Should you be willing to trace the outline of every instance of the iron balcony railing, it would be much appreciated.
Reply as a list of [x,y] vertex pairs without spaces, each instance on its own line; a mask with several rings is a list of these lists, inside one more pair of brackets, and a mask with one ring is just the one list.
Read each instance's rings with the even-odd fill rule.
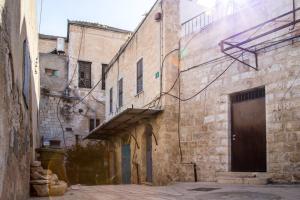
[[204,28],[213,22],[213,17],[206,12],[203,12],[198,15],[194,17],[183,23],[182,24],[182,29],[184,32],[184,36],[185,36],[200,30]]
[[242,3],[238,0],[231,0],[229,4],[222,4],[216,5],[216,7],[209,11],[205,11],[190,19],[182,23],[182,26],[183,36],[186,36],[195,32],[199,31],[203,29],[214,22],[223,18],[227,16],[235,14],[247,6],[251,6],[252,7],[262,2],[258,0],[247,0],[242,2]]

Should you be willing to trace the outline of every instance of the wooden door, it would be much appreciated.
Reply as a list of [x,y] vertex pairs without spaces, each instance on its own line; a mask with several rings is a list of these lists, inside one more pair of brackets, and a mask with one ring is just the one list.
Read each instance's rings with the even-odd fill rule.
[[130,184],[131,182],[131,158],[130,160],[131,155],[130,144],[126,144],[122,145],[122,183],[125,184]]
[[147,174],[146,181],[148,182],[152,182],[152,128],[149,130],[147,130],[146,135],[146,164]]
[[231,111],[232,128],[231,139],[231,157],[232,171],[241,172],[266,172],[266,125],[265,102],[265,95],[264,88],[260,88],[253,90],[233,95],[231,99],[232,100]]

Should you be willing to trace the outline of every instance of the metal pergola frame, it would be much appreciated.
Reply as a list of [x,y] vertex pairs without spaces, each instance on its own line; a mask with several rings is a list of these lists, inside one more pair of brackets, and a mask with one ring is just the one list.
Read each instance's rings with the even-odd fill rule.
[[[282,30],[292,27],[287,31],[291,31],[295,28],[296,24],[300,22],[300,19],[296,19],[296,15],[299,10],[300,12],[300,8],[295,8],[295,0],[293,0],[293,10],[271,19],[253,27],[231,36],[221,41],[220,44],[221,52],[235,60],[253,69],[258,70],[258,54],[261,50],[286,42],[291,41],[297,38],[300,38],[300,33],[284,38],[280,40],[274,41],[270,43],[266,43],[266,41],[259,41],[255,44],[251,44],[251,46],[246,46],[253,42],[257,40],[263,40],[264,37],[274,34]],[[235,42],[233,43],[232,39],[236,39],[239,37],[245,36],[253,31],[261,30],[265,26],[275,22],[279,20],[283,20],[282,21],[287,22],[277,27],[259,34],[252,37],[247,38],[241,41]],[[246,52],[253,55],[255,60],[255,64],[254,66],[240,59],[240,56],[235,56],[238,52],[242,54]],[[287,21],[282,19],[289,16],[292,15],[292,21]],[[289,34],[284,34],[287,35]]]

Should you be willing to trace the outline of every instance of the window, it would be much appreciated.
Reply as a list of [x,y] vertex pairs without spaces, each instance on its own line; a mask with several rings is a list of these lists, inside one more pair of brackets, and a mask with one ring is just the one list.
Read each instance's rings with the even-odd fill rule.
[[79,61],[78,60],[79,71],[78,78],[79,78],[78,82],[78,86],[81,88],[91,88],[91,62]]
[[102,64],[102,76],[101,74],[102,80],[102,90],[105,90],[105,81],[106,73],[105,75],[106,71],[108,65],[106,64]]
[[121,78],[118,82],[118,99],[119,107],[120,109],[123,105],[123,78]]
[[113,102],[113,88],[111,88],[110,90],[109,99],[110,97],[109,101],[109,105],[110,113],[113,113],[113,104],[112,106]]
[[28,109],[29,103],[30,93],[30,89],[31,71],[31,62],[30,58],[28,44],[26,39],[23,43],[23,95],[25,103]]
[[137,64],[137,94],[138,94],[143,91],[143,59],[140,59]]
[[65,130],[68,132],[73,132],[73,129],[69,127],[68,126]]
[[45,72],[46,74],[51,77],[59,77],[59,70],[55,70],[47,68],[46,67]]
[[89,131],[91,131],[95,129],[100,123],[100,120],[98,119],[96,119],[96,127],[95,124],[95,119],[93,118],[90,119],[89,127]]

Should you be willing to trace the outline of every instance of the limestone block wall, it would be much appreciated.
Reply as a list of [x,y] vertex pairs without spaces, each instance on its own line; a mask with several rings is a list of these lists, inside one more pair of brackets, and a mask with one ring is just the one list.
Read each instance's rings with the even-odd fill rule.
[[[300,159],[299,152],[299,144],[300,140],[299,133],[299,107],[300,103],[299,94],[299,56],[300,50],[299,39],[283,47],[277,46],[259,53],[258,58],[259,69],[256,71],[240,63],[236,62],[218,79],[207,89],[190,101],[181,103],[181,114],[180,130],[184,161],[197,163],[198,177],[200,181],[216,181],[217,173],[231,170],[230,140],[231,136],[230,119],[230,94],[257,87],[265,87],[266,93],[267,161],[267,173],[274,181],[283,182],[299,180]],[[276,16],[292,10],[292,1],[272,1],[266,0],[244,10],[233,16],[229,16],[208,26],[202,31],[186,37],[182,39],[182,51],[186,52],[181,61],[181,69],[185,70],[223,55],[218,44],[221,40]],[[183,73],[180,78],[181,86],[181,98],[188,98],[204,87],[220,74],[233,61],[229,58],[224,58],[217,61],[202,65]],[[297,25],[294,30],[298,30],[300,25]],[[248,61],[253,64],[253,58]],[[189,45],[185,46],[190,39]],[[296,1],[298,7],[300,2]]]
[[[156,4],[143,23],[128,43],[126,43],[126,47],[122,53],[114,58],[112,65],[107,73],[106,86],[106,120],[108,120],[123,110],[129,107],[142,107],[151,101],[159,94],[160,84],[160,77],[156,78],[155,74],[160,72],[160,65],[162,58],[162,51],[160,42],[160,38],[163,34],[161,29],[162,23],[155,21],[154,17],[157,12],[161,12],[160,4]],[[137,62],[141,59],[143,59],[143,91],[137,95],[136,81],[137,73]],[[123,77],[123,106],[119,108],[118,101],[118,81]],[[109,94],[111,87],[113,90],[113,112],[110,114],[109,99]]]
[[[177,101],[167,96],[162,97],[160,101],[152,101],[160,95],[160,90],[165,91],[171,87],[178,74],[178,52],[180,31],[179,6],[179,1],[172,1],[166,0],[161,2],[157,2],[132,37],[125,46],[113,60],[107,75],[106,106],[106,122],[127,108],[143,108],[162,109],[163,111],[155,117],[138,123],[125,132],[120,132],[119,137],[113,139],[116,145],[116,164],[118,179],[122,183],[122,172],[121,149],[122,145],[128,143],[128,140],[123,141],[129,137],[129,143],[131,146],[131,183],[146,182],[146,146],[145,127],[151,124],[153,132],[152,139],[153,185],[163,185],[171,182],[180,180],[181,174],[180,167],[185,167],[180,162],[177,130],[178,126],[176,124],[178,117],[178,105]],[[137,94],[136,90],[137,62],[143,57],[143,92]],[[117,85],[117,81],[123,78],[123,100],[124,104],[121,108],[118,106]],[[109,110],[109,89],[113,87],[113,114]],[[162,12],[162,19],[155,22],[155,15]],[[129,135],[133,135],[136,139],[141,149],[137,149],[135,140]],[[164,69],[161,75],[160,68],[164,58]],[[162,76],[162,88],[159,82]],[[139,178],[137,174],[137,167],[139,170]],[[158,71],[159,77],[154,76]],[[178,88],[176,85],[175,92]]]
[[[68,50],[69,63],[68,70],[69,70],[68,77],[68,81],[72,80],[70,87],[77,93],[81,96],[85,96],[90,89],[88,88],[78,88],[78,61],[86,61],[92,63],[91,70],[91,78],[92,82],[91,83],[92,87],[96,85],[101,79],[102,73],[102,64],[108,64],[112,58],[123,44],[124,44],[128,37],[131,32],[119,32],[113,31],[92,27],[82,25],[78,24],[75,24],[69,23],[68,43],[69,41]],[[104,92],[101,88],[102,83],[100,83],[94,90],[92,94],[95,98],[101,101],[104,101]]]
[[[95,114],[87,105],[81,104],[74,109],[69,109],[79,100],[71,99],[67,99],[62,97],[60,101],[59,98],[61,97],[53,95],[44,94],[41,96],[40,115],[40,128],[41,136],[43,136],[45,141],[56,139],[61,141],[61,146],[64,146],[64,140],[65,140],[67,148],[75,144],[76,135],[80,136],[79,137],[80,141],[89,133],[89,127],[90,119],[94,119]],[[96,117],[102,122],[103,120],[103,116],[96,113]],[[98,112],[103,114],[103,109],[99,108]],[[80,114],[79,109],[83,109]],[[59,101],[61,102],[57,107]],[[61,124],[58,119],[59,117]],[[59,116],[57,116],[57,111]],[[64,138],[62,137],[64,133]],[[67,129],[71,128],[72,130]]]
[[[38,129],[37,118],[39,98],[39,82],[38,43],[36,23],[35,2],[34,0],[27,1],[3,0],[0,3],[0,67],[1,71],[0,80],[1,84],[0,91],[1,98],[0,103],[0,192],[0,199],[27,199],[29,195],[29,171],[30,161],[35,159],[34,149],[38,146]],[[29,46],[28,50],[31,60],[29,67],[31,70],[30,76],[31,80],[29,84],[30,89],[29,94],[28,108],[26,105],[22,94],[23,84],[23,45],[25,38],[28,42]]]
[[[40,53],[40,65],[41,83],[41,87],[50,91],[63,92],[66,88],[68,83],[67,80],[68,80],[67,75],[68,72],[67,67],[67,58],[65,55],[61,55],[45,53]],[[54,75],[47,74],[45,71],[49,69],[53,70],[57,70],[57,73]]]
[[39,53],[49,53],[53,51],[57,48],[57,38],[64,38],[66,42],[65,43],[65,52],[69,51],[68,50],[68,44],[66,40],[66,38],[57,36],[44,35],[40,34],[39,37]]

